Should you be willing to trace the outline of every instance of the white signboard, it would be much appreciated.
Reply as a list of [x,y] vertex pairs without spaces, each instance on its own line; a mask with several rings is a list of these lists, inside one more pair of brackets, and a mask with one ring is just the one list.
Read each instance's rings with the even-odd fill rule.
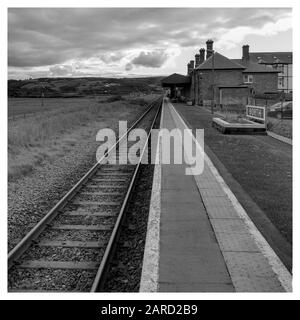
[[250,105],[247,105],[246,108],[246,116],[251,119],[260,121],[261,122],[266,123],[266,107]]

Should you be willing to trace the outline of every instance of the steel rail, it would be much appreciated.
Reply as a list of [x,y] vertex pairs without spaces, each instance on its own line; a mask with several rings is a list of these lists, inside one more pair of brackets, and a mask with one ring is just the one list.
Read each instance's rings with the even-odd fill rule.
[[34,241],[41,233],[51,222],[69,202],[95,173],[98,169],[102,162],[112,150],[114,150],[119,144],[127,135],[131,131],[135,128],[140,121],[150,112],[154,106],[156,102],[162,98],[157,98],[159,99],[155,99],[148,104],[149,107],[119,139],[107,152],[107,154],[102,157],[64,196],[26,235],[24,237],[8,254],[8,271],[20,257],[30,246]]
[[107,276],[107,272],[111,261],[112,261],[113,257],[116,247],[121,231],[121,227],[125,217],[125,213],[133,190],[135,185],[144,154],[146,149],[150,145],[148,144],[151,134],[151,132],[154,126],[162,106],[162,101],[159,107],[152,122],[144,147],[141,153],[133,174],[128,188],[119,213],[117,220],[115,224],[109,241],[107,245],[102,259],[95,278],[90,292],[96,292],[103,291],[105,281]]

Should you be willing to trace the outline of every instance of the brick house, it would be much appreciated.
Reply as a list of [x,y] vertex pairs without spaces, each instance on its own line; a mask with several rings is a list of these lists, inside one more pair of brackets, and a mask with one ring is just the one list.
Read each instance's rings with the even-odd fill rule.
[[282,91],[286,93],[292,93],[293,89],[293,76],[292,72],[293,66],[293,56],[292,52],[249,52],[249,48],[248,46],[249,57],[250,61],[258,63],[272,68],[279,71],[278,78],[278,91]]
[[[279,88],[280,76],[283,71],[270,61],[269,52],[264,56],[266,60],[261,59],[262,53],[250,53],[248,44],[242,47],[242,59],[230,59],[213,50],[213,41],[209,39],[206,43],[206,50],[202,47],[195,56],[195,60],[191,60],[187,66],[187,76],[174,74],[162,80],[162,86],[170,88],[172,92],[182,94],[187,100],[191,100],[193,104],[199,105],[212,104],[212,100],[217,105],[246,105],[250,97],[267,93],[271,93],[275,94],[282,90]],[[284,61],[291,64],[291,53],[289,53]],[[281,59],[274,62],[282,63],[284,55],[280,55]],[[175,97],[175,94],[170,95]]]
[[247,104],[248,98],[254,94],[262,94],[268,92],[276,92],[278,84],[278,70],[269,67],[250,60],[249,55],[249,46],[243,46],[243,55],[242,59],[230,59],[213,50],[213,40],[207,40],[206,59],[204,59],[204,55],[205,49],[200,49],[200,54],[195,55],[195,67],[193,68],[192,60],[188,65],[188,74],[191,78],[190,97],[193,103],[198,105],[211,104],[213,96],[214,98],[214,103],[218,105],[243,105]]

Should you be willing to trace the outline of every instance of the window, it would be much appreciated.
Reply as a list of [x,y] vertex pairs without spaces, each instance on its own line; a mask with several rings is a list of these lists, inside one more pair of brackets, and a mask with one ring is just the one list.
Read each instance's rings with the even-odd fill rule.
[[244,75],[244,83],[253,83],[253,75]]
[[284,86],[284,77],[278,77],[278,87],[280,88]]

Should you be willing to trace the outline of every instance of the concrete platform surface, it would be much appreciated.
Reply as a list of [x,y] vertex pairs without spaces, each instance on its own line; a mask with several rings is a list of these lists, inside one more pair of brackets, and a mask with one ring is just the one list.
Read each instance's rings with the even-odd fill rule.
[[[156,232],[156,239],[149,240],[148,248],[145,252],[145,265],[147,265],[147,256],[151,259],[150,265],[157,266],[150,271],[154,274],[148,275],[148,279],[155,290],[147,289],[147,285],[141,283],[142,291],[179,292],[278,292],[291,291],[291,275],[284,266],[255,227],[207,156],[205,155],[204,172],[199,175],[186,175],[186,164],[159,164],[160,172],[153,184],[159,190],[160,198],[154,191],[156,212],[155,219],[157,226],[159,221],[159,232]],[[163,102],[163,117],[161,121],[161,127],[171,130],[175,128],[186,129],[186,125],[170,102]],[[156,249],[151,251],[151,243]]]

